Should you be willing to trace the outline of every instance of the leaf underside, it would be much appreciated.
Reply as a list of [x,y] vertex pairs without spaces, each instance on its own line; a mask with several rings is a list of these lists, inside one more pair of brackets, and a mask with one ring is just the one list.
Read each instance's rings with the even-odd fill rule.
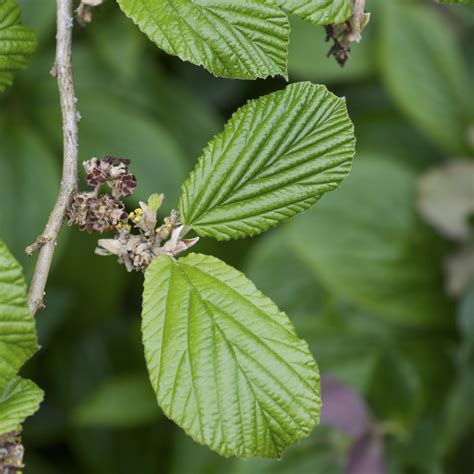
[[164,51],[194,64],[203,66],[216,76],[245,79],[253,79],[279,75],[286,76],[289,23],[285,13],[271,0],[175,0],[117,0],[126,15],[134,21],[144,33]]
[[353,126],[346,109],[345,100],[335,96],[324,87],[307,83],[298,83],[287,86],[284,90],[251,101],[235,113],[226,125],[223,132],[211,139],[197,165],[184,185],[179,206],[183,222],[194,229],[198,235],[225,240],[256,235],[276,225],[280,222],[312,206],[323,194],[336,188],[349,172],[355,151],[355,142]]
[[277,0],[277,3],[283,8],[291,13],[317,25],[340,24],[344,22],[352,16],[352,8],[350,0]]
[[35,50],[37,41],[35,33],[27,27],[21,25],[20,10],[18,6],[14,0],[0,0],[0,92],[12,84],[14,73],[26,67],[26,56],[30,54]]
[[223,456],[257,457],[279,458],[285,448],[307,436],[319,420],[320,405],[318,369],[306,343],[298,338],[289,319],[242,274],[213,257],[192,253],[177,262],[166,256],[159,256],[148,268],[145,277],[142,332],[146,358],[151,381],[163,412],[178,424],[199,443],[205,444]]

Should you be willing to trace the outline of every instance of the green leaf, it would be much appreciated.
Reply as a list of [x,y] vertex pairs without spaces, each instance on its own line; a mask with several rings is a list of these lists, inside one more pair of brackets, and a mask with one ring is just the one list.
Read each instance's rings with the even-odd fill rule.
[[209,236],[222,240],[256,235],[286,219],[312,206],[323,194],[336,188],[349,172],[354,154],[355,139],[352,124],[348,116],[344,99],[337,98],[324,87],[306,83],[295,83],[283,90],[250,102],[235,113],[226,125],[223,132],[218,135],[209,143],[194,170],[184,185],[179,207],[183,222],[194,229],[199,236]]
[[430,6],[401,1],[380,2],[380,37],[379,60],[382,76],[388,90],[395,102],[418,127],[436,143],[450,153],[465,153],[468,148],[468,128],[474,121],[473,113],[474,109],[469,81],[460,49],[449,26],[440,14]]
[[160,412],[152,388],[146,375],[133,373],[134,374],[120,375],[107,379],[82,401],[74,413],[74,423],[81,427],[101,427],[126,428],[143,425],[155,421],[159,416]]
[[243,275],[214,257],[192,254],[176,262],[167,256],[158,257],[146,271],[143,307],[143,338],[146,358],[151,380],[163,412],[181,426],[197,441],[210,447],[221,455],[247,457],[257,456],[274,458],[280,456],[286,447],[306,437],[319,420],[320,405],[318,369],[306,343],[298,338],[289,319]]
[[9,382],[0,389],[0,435],[12,431],[28,417],[35,413],[38,409],[44,395],[42,390],[35,385],[32,381],[23,379],[19,377],[13,377]]
[[276,0],[278,4],[291,13],[300,17],[316,25],[339,24],[343,23],[352,16],[352,5],[350,0]]
[[444,453],[454,450],[459,445],[463,438],[471,432],[474,421],[474,414],[472,410],[472,401],[474,397],[474,374],[472,366],[469,366],[460,372],[454,384],[451,388],[448,395],[444,406],[442,415],[443,419],[441,438],[442,440],[441,444]]
[[203,66],[215,75],[229,78],[252,79],[278,75],[287,76],[286,63],[289,29],[288,19],[282,10],[271,0],[182,0],[171,2],[167,0],[118,0],[119,5],[127,16],[131,18],[148,37],[166,52],[197,65]]
[[380,356],[374,371],[369,396],[370,405],[376,418],[391,424],[397,430],[406,430],[410,433],[423,408],[422,389],[419,376],[413,364],[407,359],[403,353],[387,343],[384,352]]
[[26,56],[30,54],[35,50],[37,41],[35,33],[31,30],[21,24],[20,9],[14,0],[0,0],[0,92],[13,83],[13,77],[15,72],[26,68]]
[[414,208],[416,177],[400,163],[378,156],[376,158],[360,157],[349,178],[342,189],[328,197],[316,208],[295,220],[288,228],[292,247],[331,291],[362,309],[382,318],[404,325],[441,325],[450,323],[452,308],[443,292],[441,270],[443,247],[441,240],[420,221]]
[[26,285],[22,273],[20,265],[16,262],[4,243],[0,240],[0,392],[4,391],[6,386],[17,373],[22,366],[38,349],[34,320],[27,307]]

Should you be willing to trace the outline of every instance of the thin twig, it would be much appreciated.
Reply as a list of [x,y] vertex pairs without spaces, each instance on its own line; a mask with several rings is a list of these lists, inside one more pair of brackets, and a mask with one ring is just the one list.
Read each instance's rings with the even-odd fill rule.
[[78,132],[76,103],[72,71],[72,50],[73,0],[57,0],[57,20],[56,55],[52,73],[57,79],[60,97],[62,116],[63,140],[63,171],[58,198],[50,215],[44,231],[33,244],[27,247],[25,251],[29,255],[39,250],[37,261],[30,288],[28,302],[30,310],[34,315],[39,309],[44,307],[43,301],[46,284],[59,234],[72,196],[77,189]]

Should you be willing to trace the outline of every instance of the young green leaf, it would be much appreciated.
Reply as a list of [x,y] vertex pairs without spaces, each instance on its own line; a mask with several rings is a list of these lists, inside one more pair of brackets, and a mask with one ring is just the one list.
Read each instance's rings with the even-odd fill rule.
[[14,0],[0,0],[0,92],[13,83],[13,73],[26,67],[26,56],[32,53],[36,47],[36,36],[34,32],[21,24],[20,13],[20,9]]
[[21,269],[2,241],[0,241],[0,392],[2,392],[24,363],[35,353],[38,348],[34,320],[27,307],[26,292],[26,286]]
[[317,25],[338,24],[343,23],[352,16],[352,2],[348,0],[277,0],[278,4],[289,12]]
[[119,5],[127,16],[131,18],[148,37],[166,52],[198,65],[202,65],[216,76],[245,79],[252,79],[278,75],[287,76],[286,64],[289,29],[288,19],[282,10],[271,0],[182,0],[171,2],[167,0],[118,0]]
[[35,413],[38,409],[44,395],[42,390],[35,385],[32,381],[23,379],[20,377],[15,376],[5,385],[0,390],[0,435],[12,431],[29,416]]
[[223,132],[213,138],[206,148],[197,165],[184,185],[179,207],[183,223],[191,227],[201,236],[209,236],[222,240],[256,235],[313,205],[323,194],[336,188],[349,172],[354,154],[355,141],[353,127],[348,115],[345,102],[328,91],[325,87],[306,83],[295,83],[283,90],[251,101],[235,113],[226,125]]
[[306,343],[298,338],[290,320],[242,274],[214,257],[192,254],[177,261],[167,256],[159,256],[148,268],[145,275],[142,328],[146,359],[152,384],[163,412],[181,426],[197,441],[210,447],[221,455],[247,457],[257,456],[274,458],[280,456],[285,448],[307,436],[319,420],[320,405],[318,369]]

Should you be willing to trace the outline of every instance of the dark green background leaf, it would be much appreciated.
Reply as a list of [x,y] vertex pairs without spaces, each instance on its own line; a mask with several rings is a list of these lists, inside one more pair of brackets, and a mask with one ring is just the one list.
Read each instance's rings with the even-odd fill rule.
[[440,269],[442,253],[442,244],[429,229],[421,223],[414,209],[415,182],[413,173],[407,168],[390,159],[359,157],[345,186],[322,201],[319,206],[294,221],[289,229],[292,244],[298,254],[310,264],[312,269],[331,290],[363,308],[400,324],[415,325],[441,325],[449,323],[450,306],[442,291]]

